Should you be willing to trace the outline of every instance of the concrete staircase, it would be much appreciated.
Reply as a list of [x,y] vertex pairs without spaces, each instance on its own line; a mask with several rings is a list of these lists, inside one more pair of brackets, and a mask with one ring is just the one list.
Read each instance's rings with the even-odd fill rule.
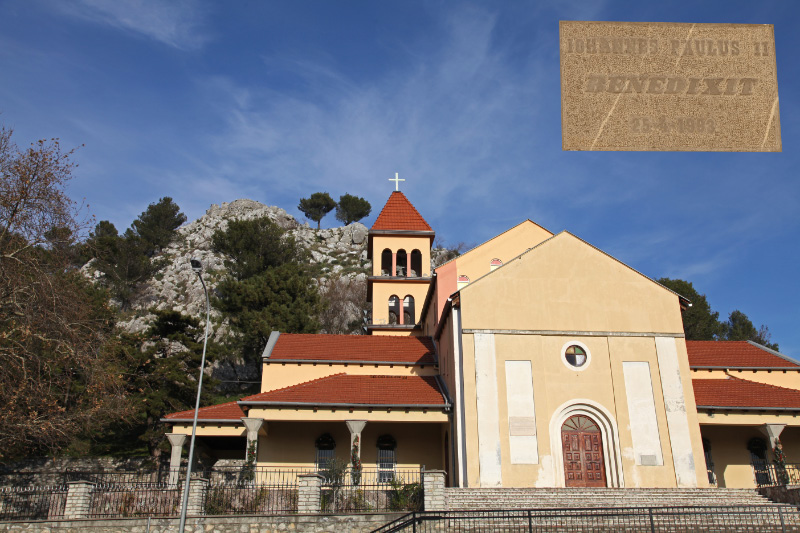
[[609,507],[692,507],[746,506],[773,504],[770,500],[751,489],[701,489],[573,488],[446,488],[445,493],[447,508],[452,511],[463,510],[502,509],[586,508]]

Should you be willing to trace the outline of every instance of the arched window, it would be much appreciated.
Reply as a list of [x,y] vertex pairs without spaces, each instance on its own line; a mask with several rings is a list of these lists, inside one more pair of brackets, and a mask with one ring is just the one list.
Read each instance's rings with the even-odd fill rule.
[[400,321],[400,309],[399,298],[395,295],[391,295],[388,302],[389,311],[388,309],[389,319],[388,323],[391,325],[402,323]]
[[396,463],[396,452],[397,444],[395,438],[390,435],[381,435],[377,441],[377,452],[378,481],[384,483],[390,482],[394,478]]
[[405,249],[401,249],[397,251],[396,264],[396,271],[395,275],[401,277],[406,275],[407,263],[408,258]]
[[459,275],[457,281],[457,286],[458,290],[459,290],[468,285],[470,281],[468,277],[465,275]]
[[336,446],[335,441],[329,433],[325,433],[316,439],[315,443],[316,453],[315,460],[316,470],[322,470],[327,468],[328,464],[335,456],[335,448]]
[[388,276],[392,275],[391,271],[392,267],[392,252],[388,249],[384,249],[381,255],[381,276]]
[[412,325],[416,323],[415,318],[415,302],[413,296],[408,295],[404,298],[403,309],[403,324]]
[[504,264],[503,263],[500,259],[495,258],[490,261],[490,271],[493,271]]
[[420,277],[423,275],[422,270],[422,256],[421,252],[417,248],[411,252],[411,259],[409,277]]

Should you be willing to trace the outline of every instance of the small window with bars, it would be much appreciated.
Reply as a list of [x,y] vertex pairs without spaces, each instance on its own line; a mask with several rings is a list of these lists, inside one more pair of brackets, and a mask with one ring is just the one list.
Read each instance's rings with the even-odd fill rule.
[[316,452],[315,463],[317,471],[327,469],[329,463],[335,456],[335,448],[336,446],[335,441],[331,435],[327,433],[325,433],[318,438],[315,443]]
[[396,452],[397,444],[395,439],[390,435],[384,435],[378,438],[377,447],[378,483],[388,483],[395,477],[396,457]]

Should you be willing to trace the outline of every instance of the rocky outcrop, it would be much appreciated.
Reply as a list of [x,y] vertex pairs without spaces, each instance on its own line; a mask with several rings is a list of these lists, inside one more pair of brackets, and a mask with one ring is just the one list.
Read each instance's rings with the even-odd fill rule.
[[[150,310],[172,310],[202,318],[206,310],[202,285],[190,265],[190,258],[199,258],[204,268],[203,276],[210,293],[226,273],[224,257],[212,250],[212,235],[218,230],[224,230],[231,220],[244,220],[267,217],[289,232],[300,245],[309,250],[312,263],[322,264],[322,274],[333,273],[354,277],[367,271],[371,265],[367,260],[367,229],[363,224],[355,223],[348,226],[317,230],[306,224],[302,224],[280,207],[268,206],[252,200],[242,199],[231,202],[212,205],[202,217],[179,228],[175,240],[153,259],[163,261],[164,265],[150,280],[140,286],[131,306],[132,312],[120,321],[120,326],[129,332],[141,332],[147,328],[152,317]],[[227,330],[218,313],[212,307],[211,316],[216,325],[214,334],[219,337],[227,334]],[[84,269],[88,276],[98,279],[102,277],[88,265]]]
[[[303,247],[309,251],[311,264],[319,264],[321,276],[316,280],[324,293],[328,277],[332,274],[363,280],[372,264],[367,260],[368,229],[362,224],[356,222],[347,226],[319,230],[300,223],[283,209],[246,199],[241,199],[232,202],[212,205],[202,217],[179,228],[175,240],[152,259],[164,263],[152,278],[138,287],[130,309],[123,315],[118,323],[121,328],[132,333],[145,331],[153,318],[152,310],[174,310],[194,317],[205,318],[205,299],[201,282],[190,266],[190,258],[197,258],[203,263],[203,278],[212,296],[217,285],[227,272],[223,256],[212,250],[212,236],[218,230],[224,230],[231,220],[245,220],[267,217],[284,229]],[[258,379],[258,369],[245,367],[233,357],[234,363],[224,363],[213,367],[214,376],[226,382]],[[211,308],[212,336],[217,340],[221,340],[230,333],[219,312]],[[81,270],[91,279],[102,282],[102,274],[94,269],[91,262]],[[352,320],[359,320],[359,310],[353,310]]]

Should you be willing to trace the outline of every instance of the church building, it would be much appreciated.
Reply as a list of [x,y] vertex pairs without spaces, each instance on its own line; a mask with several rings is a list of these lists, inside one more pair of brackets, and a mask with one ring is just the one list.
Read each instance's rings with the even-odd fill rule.
[[[200,408],[196,435],[205,452],[219,459],[244,458],[248,449],[259,467],[322,467],[332,456],[350,462],[355,450],[363,466],[374,466],[389,480],[395,468],[445,469],[450,487],[753,487],[771,476],[792,474],[784,463],[800,456],[800,363],[752,342],[685,341],[681,313],[691,302],[569,232],[554,234],[528,219],[435,269],[430,266],[434,231],[402,192],[394,191],[369,231],[368,253],[373,263],[367,291],[372,310],[366,336],[272,333],[262,355],[261,392],[234,402]],[[193,410],[165,415],[175,464],[191,431]]]

